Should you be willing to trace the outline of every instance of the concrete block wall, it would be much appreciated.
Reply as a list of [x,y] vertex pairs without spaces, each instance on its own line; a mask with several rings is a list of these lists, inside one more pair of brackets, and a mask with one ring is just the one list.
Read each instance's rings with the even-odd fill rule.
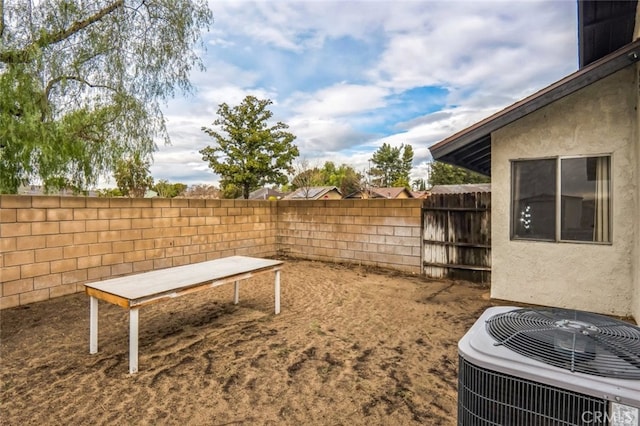
[[233,255],[270,256],[282,254],[305,259],[376,266],[413,273],[421,273],[421,199],[391,200],[308,200],[271,202],[243,200],[147,199],[1,195],[0,200],[0,309],[41,301],[84,290],[83,283],[123,275],[208,260]]
[[298,258],[331,262],[353,263],[381,267],[419,274],[421,270],[421,229],[422,199],[395,199],[391,200],[379,199],[351,200],[294,200],[278,201],[277,236],[277,245],[280,253]]
[[1,195],[0,203],[0,309],[48,299],[84,290],[83,283],[126,274],[203,261],[231,255],[272,256],[276,254],[276,204],[262,201],[232,200],[96,198],[78,197]]

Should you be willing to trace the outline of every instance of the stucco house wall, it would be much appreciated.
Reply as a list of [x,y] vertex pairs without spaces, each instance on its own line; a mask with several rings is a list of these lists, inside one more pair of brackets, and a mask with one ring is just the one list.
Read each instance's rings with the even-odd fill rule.
[[[634,293],[632,311],[637,323],[640,323],[640,109],[636,107],[636,114],[635,133],[634,137],[635,141],[635,163],[636,167],[635,174],[636,191],[635,224],[635,255],[633,256],[634,284]],[[640,88],[636,87],[636,105],[640,105]],[[640,65],[636,65],[635,69],[638,82],[640,82]],[[640,15],[635,21],[640,22]]]
[[[635,244],[634,267],[634,294],[632,311],[636,322],[640,323],[640,216],[640,126],[640,108],[636,108],[635,143],[635,159],[636,169],[635,173],[636,179],[636,212],[639,212],[635,220]],[[634,40],[640,38],[640,8],[636,8],[636,25],[634,33]],[[636,105],[640,105],[640,88],[636,85]],[[638,81],[640,82],[640,65],[636,65],[635,70]]]
[[[639,213],[638,144],[636,107],[638,100],[637,71],[635,66],[630,66],[585,88],[534,112],[492,133],[492,275],[491,298],[585,310],[616,315],[634,315],[636,319],[640,318],[640,296],[637,259],[639,251],[637,238]],[[611,154],[612,168],[612,244],[600,244],[511,240],[510,235],[511,201],[511,160],[573,155],[592,155]]]

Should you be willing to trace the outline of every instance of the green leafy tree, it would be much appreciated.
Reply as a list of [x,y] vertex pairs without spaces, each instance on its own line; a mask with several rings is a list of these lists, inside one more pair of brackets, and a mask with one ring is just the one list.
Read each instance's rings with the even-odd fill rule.
[[412,188],[417,191],[425,191],[427,187],[427,184],[424,179],[420,178],[416,179],[413,182]]
[[372,178],[372,185],[380,187],[404,187],[409,188],[409,176],[411,171],[413,158],[413,149],[411,145],[402,145],[399,147],[393,147],[385,142],[373,155],[371,160],[375,166],[368,172]]
[[63,187],[86,188],[97,183],[98,176],[114,171],[117,160],[137,152],[147,155],[155,150],[155,139],[169,140],[160,106],[179,89],[188,92],[191,87],[187,76],[194,66],[202,67],[196,52],[202,28],[213,22],[206,0],[0,0],[0,193],[15,193],[20,184],[38,180],[46,187]]
[[293,172],[292,162],[299,154],[299,150],[293,143],[295,136],[287,131],[289,125],[279,122],[270,126],[268,122],[274,114],[267,108],[273,101],[257,99],[253,96],[246,96],[240,105],[232,107],[225,103],[220,104],[217,112],[218,118],[213,122],[222,132],[212,128],[202,127],[203,131],[215,139],[216,144],[200,150],[204,160],[209,162],[211,169],[221,177],[221,185],[226,196],[226,187],[231,186],[239,188],[243,198],[248,199],[250,192],[269,183],[283,185],[288,182],[287,174]]
[[486,183],[490,182],[490,177],[468,170],[464,168],[437,161],[434,161],[431,165],[429,176],[429,186],[440,185],[470,184],[475,183]]
[[343,195],[348,195],[360,190],[364,187],[363,182],[363,176],[359,173],[351,166],[344,164],[337,167],[333,162],[327,161],[321,171],[324,179],[327,185],[338,187]]
[[234,199],[238,198],[243,197],[242,188],[238,186],[234,183],[222,178],[221,183],[222,192],[221,190],[221,198],[228,199]]
[[157,182],[152,188],[155,192],[157,192],[159,197],[166,198],[173,198],[183,193],[187,189],[187,185],[180,183],[175,183],[173,184],[163,179]]
[[144,197],[145,193],[153,184],[153,179],[150,174],[149,168],[150,164],[148,160],[143,159],[140,153],[134,153],[132,156],[126,159],[119,160],[116,165],[116,169],[114,175],[118,188],[124,196],[135,197],[139,198]]
[[363,176],[359,173],[351,166],[344,164],[336,167],[335,163],[328,161],[320,168],[316,167],[310,168],[305,160],[296,168],[298,173],[292,180],[291,185],[293,190],[301,188],[309,189],[313,187],[322,186],[334,186],[338,188],[342,194],[347,195],[360,190],[363,188]]
[[97,193],[98,197],[122,197],[123,195],[119,188],[106,188],[105,189],[101,189],[97,190]]

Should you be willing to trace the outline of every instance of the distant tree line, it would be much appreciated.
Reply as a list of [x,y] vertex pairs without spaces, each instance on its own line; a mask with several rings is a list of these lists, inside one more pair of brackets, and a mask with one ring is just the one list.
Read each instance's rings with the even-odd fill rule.
[[[160,105],[179,89],[188,92],[191,88],[189,73],[194,67],[204,69],[198,54],[202,30],[214,21],[206,0],[146,0],[131,8],[124,0],[94,0],[90,2],[75,0],[34,2],[19,0],[0,0],[0,193],[16,193],[21,185],[40,182],[46,192],[64,189],[80,193],[97,184],[100,176],[113,175],[118,188],[101,190],[101,195],[143,197],[150,189],[162,197],[175,197],[189,192],[187,185],[161,180],[155,183],[149,171],[152,153],[156,148],[156,140],[170,141]],[[220,196],[225,198],[248,197],[251,191],[269,185],[283,189],[294,189],[315,186],[337,186],[345,195],[369,187],[400,187],[422,190],[436,184],[484,182],[487,178],[459,168],[435,162],[428,179],[409,180],[414,154],[412,146],[404,143],[398,147],[385,143],[372,154],[368,171],[356,171],[351,165],[328,162],[322,165],[295,167],[293,162],[301,155],[287,124],[272,121],[271,100],[248,95],[237,106],[221,103],[211,127],[201,127],[214,142],[200,151],[202,158],[220,178],[220,187],[214,191],[208,186],[194,188],[195,193]]]
[[[434,185],[488,182],[490,178],[462,168],[436,161],[431,164],[428,179],[417,179],[410,185],[410,176],[414,154],[412,145],[404,144],[397,147],[384,143],[375,151],[370,159],[371,168],[358,173],[352,166],[328,161],[321,165],[311,165],[307,159],[299,159],[299,149],[294,145],[295,135],[287,131],[288,126],[281,122],[270,124],[273,113],[269,110],[270,100],[247,96],[238,106],[231,106],[223,102],[219,107],[212,127],[202,127],[202,131],[214,138],[214,144],[203,148],[200,152],[211,168],[220,178],[219,195],[223,198],[248,198],[252,191],[270,185],[285,192],[300,189],[309,191],[315,186],[336,186],[345,196],[370,187],[404,187],[409,190],[426,190]],[[123,195],[140,194],[142,190],[131,187],[137,184],[151,188],[151,182],[143,178],[148,172],[148,165],[134,156],[116,170],[125,174],[115,174]],[[164,190],[170,185],[162,180],[163,187],[155,186],[158,195],[168,197],[176,195],[176,191]]]

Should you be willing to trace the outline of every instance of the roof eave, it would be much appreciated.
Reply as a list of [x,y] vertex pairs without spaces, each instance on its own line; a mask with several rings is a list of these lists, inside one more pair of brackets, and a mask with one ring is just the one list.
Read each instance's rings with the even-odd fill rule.
[[[598,81],[637,62],[640,58],[640,39],[639,39],[577,71],[549,86],[473,125],[433,145],[429,149],[434,159],[439,160],[446,156],[451,156],[454,152],[478,141],[483,138],[490,140],[491,133],[535,111]],[[473,169],[464,164],[456,165]]]

